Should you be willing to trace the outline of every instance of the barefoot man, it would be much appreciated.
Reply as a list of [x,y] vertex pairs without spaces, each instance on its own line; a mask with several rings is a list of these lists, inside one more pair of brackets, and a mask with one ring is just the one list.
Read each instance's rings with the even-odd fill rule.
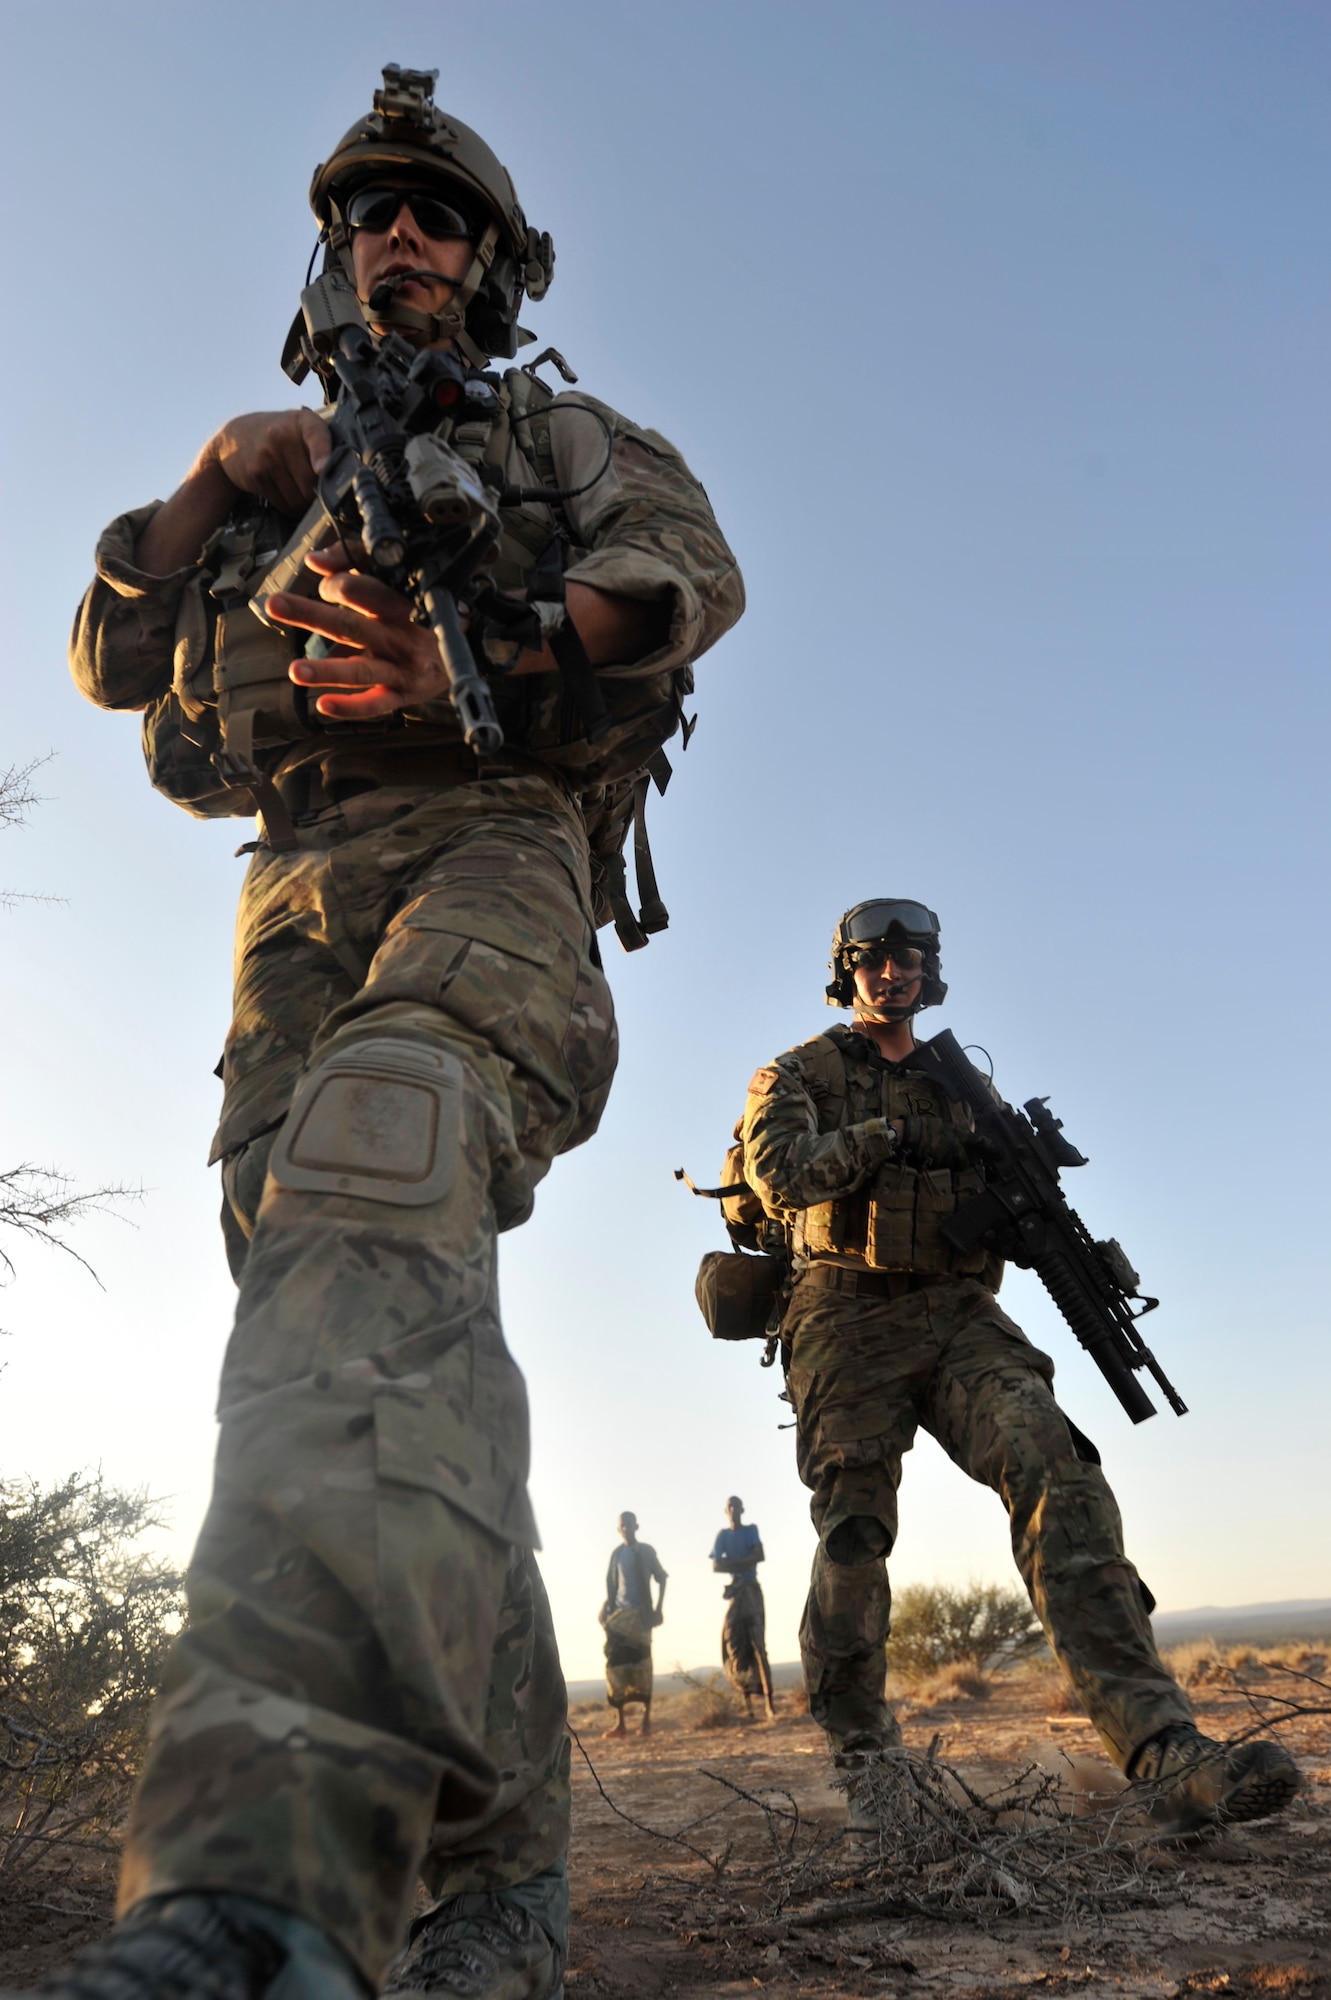
[[[667,1576],[652,1546],[637,1541],[637,1519],[631,1512],[624,1512],[618,1522],[622,1545],[613,1550],[608,1563],[605,1601],[598,1618],[605,1632],[607,1699],[616,1712],[616,1724],[605,1733],[612,1738],[626,1736],[623,1709],[627,1703],[641,1703],[643,1710],[641,1734],[649,1734],[653,1678],[651,1631],[663,1622],[663,1606]],[[659,1589],[653,1606],[651,1585],[654,1580]]]
[[754,1696],[762,1694],[769,1720],[775,1716],[770,1668],[765,1647],[765,1602],[755,1570],[766,1559],[757,1525],[743,1522],[743,1501],[733,1494],[724,1506],[729,1526],[717,1533],[711,1554],[712,1570],[730,1577],[723,1594],[728,1603],[722,1630],[722,1658],[727,1680],[745,1699],[746,1719],[751,1721]]

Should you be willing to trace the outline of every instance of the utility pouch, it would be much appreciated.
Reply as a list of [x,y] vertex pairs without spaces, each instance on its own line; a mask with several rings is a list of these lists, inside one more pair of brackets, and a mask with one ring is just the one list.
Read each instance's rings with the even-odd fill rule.
[[797,1224],[798,1245],[802,1253],[816,1255],[845,1252],[846,1203],[841,1201],[816,1204],[800,1212]]
[[903,1164],[889,1162],[880,1167],[871,1188],[868,1204],[866,1235],[866,1262],[871,1269],[907,1271],[916,1264],[916,1211],[918,1184],[924,1177],[916,1170]]
[[714,1339],[731,1341],[766,1337],[778,1299],[786,1266],[783,1258],[713,1250],[701,1260],[694,1292],[704,1319]]
[[219,613],[214,644],[214,681],[225,756],[235,775],[246,782],[257,772],[256,752],[283,747],[308,735],[304,693],[289,679],[288,668],[298,653],[290,636],[265,623],[245,604]]
[[988,1251],[977,1245],[963,1252],[942,1234],[942,1224],[952,1216],[960,1205],[983,1193],[985,1184],[981,1175],[973,1169],[921,1171],[918,1178],[916,1220],[917,1258],[927,1268],[937,1268],[958,1275],[979,1275],[990,1261]]
[[868,1204],[865,1255],[870,1269],[980,1275],[990,1269],[992,1254],[980,1246],[961,1251],[944,1235],[942,1225],[955,1213],[959,1205],[984,1191],[983,1177],[973,1169],[915,1169],[892,1161],[880,1167],[871,1186]]

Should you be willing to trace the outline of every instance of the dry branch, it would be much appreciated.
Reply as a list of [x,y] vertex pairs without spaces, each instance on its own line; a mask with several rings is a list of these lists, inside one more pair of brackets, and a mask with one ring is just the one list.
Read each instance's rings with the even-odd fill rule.
[[[93,1214],[115,1214],[119,1220],[128,1220],[114,1207],[117,1202],[142,1199],[142,1189],[123,1184],[112,1184],[79,1193],[68,1178],[53,1168],[42,1168],[27,1162],[0,1172],[0,1225],[72,1257],[101,1285],[93,1266],[64,1240],[62,1230]],[[0,1282],[6,1282],[15,1274],[12,1260],[0,1247]]]

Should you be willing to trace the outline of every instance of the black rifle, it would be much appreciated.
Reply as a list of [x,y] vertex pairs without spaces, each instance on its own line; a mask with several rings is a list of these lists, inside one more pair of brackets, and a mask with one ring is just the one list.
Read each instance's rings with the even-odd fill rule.
[[918,1045],[915,1062],[943,1086],[950,1098],[970,1107],[977,1135],[985,1142],[985,1188],[939,1225],[945,1238],[964,1253],[984,1245],[1037,1274],[1076,1337],[1099,1368],[1134,1424],[1157,1413],[1135,1372],[1149,1371],[1177,1416],[1188,1410],[1137,1331],[1136,1321],[1159,1304],[1138,1292],[1139,1279],[1117,1241],[1096,1242],[1067,1202],[1059,1183],[1059,1169],[1087,1164],[1086,1158],[1062,1135],[1062,1123],[1049,1112],[1047,1099],[1028,1099],[1023,1115],[996,1100],[987,1080],[947,1029]]
[[[464,365],[450,349],[415,349],[399,335],[370,336],[359,303],[344,282],[327,273],[303,294],[310,350],[327,356],[338,377],[337,401],[329,426],[334,449],[317,481],[317,499],[250,601],[251,610],[269,623],[265,601],[278,591],[311,592],[305,557],[340,534],[363,545],[356,563],[410,598],[435,637],[448,680],[449,697],[469,748],[481,756],[497,754],[505,741],[490,689],[479,671],[458,617],[457,594],[466,588],[472,629],[539,650],[546,640],[591,742],[609,727],[608,705],[574,623],[566,618],[546,633],[532,604],[507,598],[482,571],[497,552],[501,532],[499,506],[555,505],[590,491],[612,463],[614,434],[606,416],[591,403],[563,398],[546,411],[578,409],[594,420],[605,434],[605,459],[594,475],[575,488],[510,485],[496,465],[475,469],[434,432],[441,421],[494,423],[502,409],[493,377]],[[537,565],[541,597],[563,602],[563,566],[552,545]],[[408,279],[435,275],[425,270],[395,275],[370,296],[373,311]],[[534,365],[549,358],[570,383],[577,379],[556,349],[548,349]]]
[[468,746],[481,755],[495,755],[504,742],[489,686],[480,676],[459,620],[456,596],[476,570],[494,556],[501,532],[497,504],[509,491],[494,492],[434,430],[445,416],[493,419],[499,407],[496,391],[481,373],[466,369],[450,351],[416,350],[395,334],[376,342],[362,325],[347,325],[339,331],[332,359],[340,382],[330,428],[332,452],[318,479],[318,503],[253,600],[256,611],[276,591],[300,587],[305,557],[312,549],[329,544],[329,524],[364,547],[356,564],[408,596],[435,637],[448,680],[449,697]]

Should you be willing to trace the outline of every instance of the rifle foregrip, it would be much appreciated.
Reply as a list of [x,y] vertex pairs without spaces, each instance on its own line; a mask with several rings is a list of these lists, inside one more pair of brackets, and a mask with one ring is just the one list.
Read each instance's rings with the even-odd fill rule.
[[1039,1257],[1033,1267],[1080,1344],[1084,1347],[1106,1379],[1131,1421],[1137,1424],[1156,1414],[1156,1409],[1122,1353],[1118,1331],[1089,1296],[1066,1257],[1056,1251]]

